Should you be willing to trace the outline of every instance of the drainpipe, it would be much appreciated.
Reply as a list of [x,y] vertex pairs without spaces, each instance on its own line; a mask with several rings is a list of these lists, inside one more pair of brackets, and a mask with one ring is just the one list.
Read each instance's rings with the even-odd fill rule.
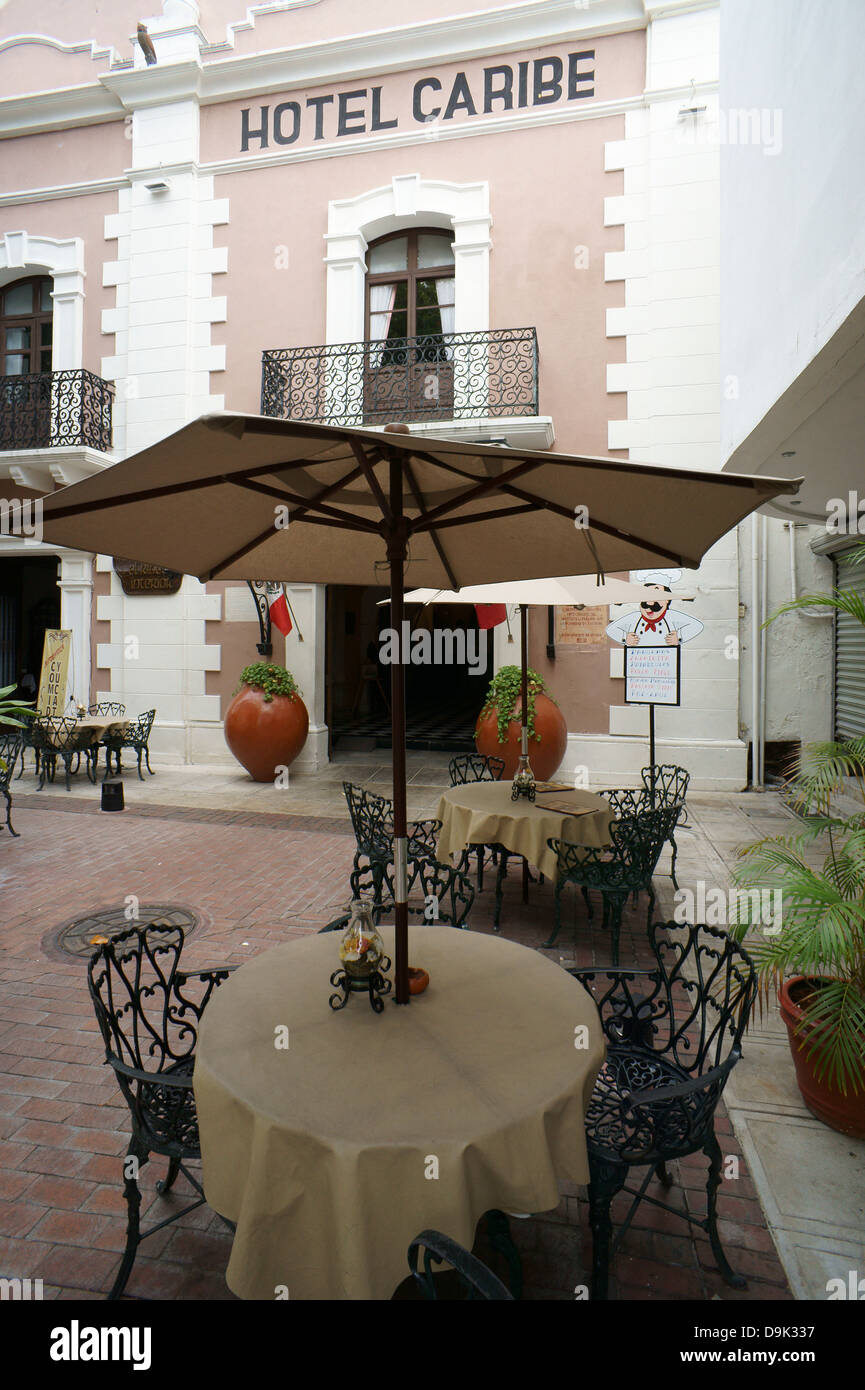
[[761,519],[762,523],[761,546],[761,660],[760,685],[760,786],[765,784],[765,771],[767,684],[767,665],[768,631],[762,626],[768,614],[768,517],[764,514]]
[[759,540],[758,519],[756,513],[752,513],[751,520],[751,638],[752,657],[751,662],[751,743],[752,747],[751,770],[751,790],[761,790],[759,759],[760,735],[759,723],[760,715],[760,631]]

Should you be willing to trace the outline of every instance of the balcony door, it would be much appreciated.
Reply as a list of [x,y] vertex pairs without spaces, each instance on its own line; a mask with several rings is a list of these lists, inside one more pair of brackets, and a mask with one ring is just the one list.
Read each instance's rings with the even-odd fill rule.
[[453,235],[432,228],[393,233],[370,244],[367,257],[366,298],[366,352],[364,368],[364,423],[379,424],[412,418],[439,419],[453,417],[453,353],[450,337],[454,331],[454,268]]
[[[50,433],[53,314],[52,279],[46,275],[17,281],[0,289],[0,388],[5,426],[0,429],[0,448],[39,448],[49,444]],[[5,439],[7,429],[13,432]]]

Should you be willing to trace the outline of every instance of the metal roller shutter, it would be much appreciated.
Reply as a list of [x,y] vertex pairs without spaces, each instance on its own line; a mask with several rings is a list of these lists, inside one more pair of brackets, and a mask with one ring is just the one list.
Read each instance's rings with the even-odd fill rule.
[[[844,739],[865,734],[865,628],[848,614],[836,614],[835,656],[835,738]],[[865,563],[853,564],[847,554],[836,556],[836,588],[853,590],[865,597]]]

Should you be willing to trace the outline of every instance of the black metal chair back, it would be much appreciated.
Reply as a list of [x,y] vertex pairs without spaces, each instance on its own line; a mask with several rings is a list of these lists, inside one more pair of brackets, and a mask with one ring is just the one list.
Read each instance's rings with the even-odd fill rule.
[[126,708],[125,704],[115,701],[106,701],[92,704],[88,708],[88,715],[96,717],[124,717],[126,714]]
[[[470,879],[457,868],[428,859],[410,858],[407,867],[408,914],[420,922],[437,923],[467,929],[467,918],[474,901],[475,891]],[[383,868],[382,877],[377,872],[378,865],[370,864],[358,871],[355,896],[372,902],[374,919],[377,923],[394,908],[394,869],[392,859]],[[347,912],[326,925],[321,931],[345,930],[351,915]]]
[[[717,1230],[716,1196],[721,1177],[722,1156],[714,1131],[714,1113],[730,1073],[741,1054],[741,1039],[757,994],[756,970],[744,950],[723,932],[709,926],[656,922],[649,928],[649,939],[658,967],[652,971],[606,968],[569,971],[595,998],[607,1043],[607,1057],[598,1078],[585,1120],[590,1167],[590,1219],[593,1235],[593,1298],[606,1298],[608,1261],[616,1246],[611,1244],[610,1202],[623,1189],[636,1198],[616,1241],[622,1237],[654,1174],[667,1186],[671,1185],[665,1162],[703,1150],[709,1161],[706,1219],[651,1198],[654,1203],[705,1230],[723,1278],[734,1287],[744,1287],[744,1280],[730,1269]],[[625,1185],[631,1167],[648,1167],[639,1191]]]
[[449,763],[450,786],[455,786],[473,782],[501,780],[505,765],[504,760],[495,756],[476,753],[457,755]]
[[[409,1269],[416,1285],[425,1300],[439,1301],[439,1290],[436,1285],[436,1272],[432,1266],[446,1264],[454,1271],[458,1300],[512,1301],[512,1295],[505,1286],[484,1264],[461,1245],[436,1230],[425,1230],[411,1241],[407,1254]],[[418,1268],[420,1253],[423,1252],[422,1267]]]
[[23,764],[24,730],[8,730],[0,733],[0,790],[6,802],[6,826],[15,838],[20,833],[15,831],[11,823],[11,800],[10,785],[13,773],[20,756]]
[[[128,1217],[126,1249],[109,1298],[118,1298],[129,1277],[139,1243],[149,1235],[205,1203],[204,1191],[185,1163],[200,1158],[198,1123],[192,1084],[195,1047],[202,1014],[214,990],[228,977],[234,967],[189,971],[179,968],[184,936],[180,927],[151,924],[121,933],[91,956],[88,967],[88,986],[105,1048],[105,1060],[113,1069],[132,1116],[132,1135],[123,1168]],[[148,1162],[152,1151],[170,1159],[167,1178],[156,1186],[161,1195],[169,1190],[181,1171],[197,1195],[193,1202],[147,1230],[140,1231],[139,1216],[141,1196],[138,1186],[139,1168]]]
[[[356,848],[350,880],[352,897],[359,896],[366,868],[371,867],[376,881],[375,900],[380,901],[387,869],[393,862],[393,801],[354,784],[345,781],[343,787],[356,840]],[[416,859],[435,859],[436,839],[442,823],[435,819],[407,823],[407,856],[409,864]]]
[[672,827],[668,838],[672,852],[670,875],[675,889],[679,889],[676,874],[677,848],[675,833],[676,826],[681,826],[687,824],[687,809],[685,803],[690,780],[690,773],[684,768],[670,764],[644,767],[641,772],[642,782],[653,806],[666,806],[678,804],[680,808],[676,823]]

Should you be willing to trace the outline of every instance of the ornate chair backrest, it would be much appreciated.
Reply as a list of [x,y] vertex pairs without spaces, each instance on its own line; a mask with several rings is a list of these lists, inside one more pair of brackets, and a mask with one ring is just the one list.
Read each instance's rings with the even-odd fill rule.
[[8,791],[11,778],[24,744],[24,729],[11,731],[0,732],[0,789]]
[[197,1025],[202,1006],[181,996],[178,975],[184,938],[182,928],[155,923],[125,931],[99,948],[89,961],[88,974],[89,988],[108,1059],[143,1071],[162,1072],[192,1056],[197,1038]]
[[[407,865],[407,889],[409,918],[422,923],[440,923],[455,927],[463,927],[474,902],[475,891],[470,879],[453,866],[439,863],[430,858],[409,857]],[[357,894],[362,898],[368,897],[373,904],[374,917],[377,922],[392,915],[394,896],[394,866],[391,858],[383,866],[382,902],[376,904],[372,897],[376,874],[372,865],[361,866],[357,875]],[[348,922],[347,912],[336,923]],[[330,929],[336,929],[335,924],[329,924]]]
[[638,889],[650,880],[658,864],[664,844],[676,822],[681,807],[677,806],[647,810],[612,821],[610,827],[611,846],[606,848],[588,847],[550,838],[547,845],[557,854],[559,874],[590,887],[624,890]]
[[390,849],[393,836],[393,811],[392,802],[355,784],[344,782],[343,787],[358,848],[364,853],[372,849],[379,852],[383,849]]
[[723,1064],[734,1050],[738,1056],[742,1035],[751,1013],[757,990],[756,970],[746,951],[723,931],[701,924],[683,927],[676,922],[663,923],[653,922],[648,937],[659,966],[659,994],[665,1000],[665,1025],[656,1034],[654,1048],[671,1056],[679,1066],[695,1075]]
[[652,809],[649,793],[643,788],[635,789],[627,788],[625,789],[607,789],[602,792],[602,796],[609,801],[615,818],[633,817]]
[[495,756],[489,756],[478,753],[470,753],[454,757],[449,764],[450,786],[455,786],[472,782],[483,781],[501,780],[505,765],[504,760]]
[[93,704],[88,707],[88,715],[98,717],[106,717],[110,716],[121,717],[125,716],[126,712],[126,706],[120,702],[114,701],[106,701]]
[[146,742],[149,737],[155,717],[156,712],[155,708],[144,712],[129,726],[127,737],[135,743]]
[[[437,1231],[425,1229],[409,1245],[407,1255],[410,1272],[425,1299],[433,1301],[438,1299],[433,1264],[440,1265],[445,1261],[455,1273],[461,1298],[467,1300],[505,1301],[512,1300],[512,1295],[496,1276],[479,1260],[462,1246]],[[421,1249],[423,1253],[422,1269],[417,1268]]]
[[76,719],[72,717],[60,716],[42,716],[37,727],[41,731],[42,737],[41,741],[35,745],[56,752],[74,751],[81,732]]
[[682,803],[682,813],[690,780],[690,773],[684,768],[671,764],[647,766],[640,771],[645,791],[651,793],[652,775],[654,771],[655,805],[663,804]]

